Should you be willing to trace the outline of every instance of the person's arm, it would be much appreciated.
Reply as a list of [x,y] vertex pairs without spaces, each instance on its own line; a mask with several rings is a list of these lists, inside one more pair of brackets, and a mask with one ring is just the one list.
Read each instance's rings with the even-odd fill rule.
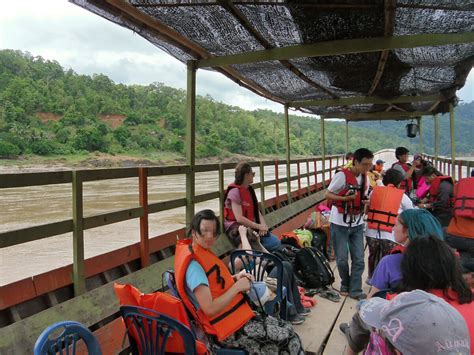
[[194,294],[201,309],[205,315],[211,318],[217,315],[223,311],[229,304],[240,292],[244,292],[249,291],[251,286],[250,281],[247,277],[242,277],[228,290],[222,295],[214,299],[212,297],[211,292],[209,287],[205,285],[200,285],[194,289]]
[[233,211],[237,222],[245,226],[256,230],[260,230],[261,226],[261,225],[252,221],[244,216],[243,215],[242,210],[242,206],[236,202],[232,201],[231,203],[232,207],[232,211]]
[[452,184],[446,181],[442,181],[440,185],[437,197],[437,201],[433,202],[431,206],[436,209],[443,209],[449,206],[450,201],[452,194]]
[[374,297],[372,296],[381,290],[377,288],[378,287],[372,286],[370,289],[369,294],[367,296],[368,299]]
[[329,199],[335,201],[348,201],[355,200],[357,196],[356,194],[341,196],[338,195],[333,193],[328,190],[325,195],[327,199]]
[[413,164],[409,169],[409,170],[405,172],[405,179],[413,178],[412,177],[412,176],[415,170],[415,166]]
[[343,196],[339,196],[338,194],[344,187],[346,183],[345,178],[345,176],[343,172],[337,172],[339,173],[335,174],[325,194],[325,198],[335,201],[348,201],[355,200],[357,194]]

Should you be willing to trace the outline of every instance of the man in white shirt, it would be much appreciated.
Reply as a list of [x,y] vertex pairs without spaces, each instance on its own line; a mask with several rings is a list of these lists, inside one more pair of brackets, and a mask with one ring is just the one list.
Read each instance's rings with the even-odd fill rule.
[[[364,258],[363,211],[369,188],[369,182],[366,175],[373,164],[373,153],[365,148],[360,148],[354,152],[352,167],[343,170],[334,175],[326,193],[326,198],[333,201],[330,218],[330,232],[334,247],[338,271],[341,278],[341,286],[340,293],[344,296],[348,295],[352,298],[359,300],[367,297],[362,290],[362,275],[365,267]],[[351,268],[349,271],[348,251],[351,255]]]

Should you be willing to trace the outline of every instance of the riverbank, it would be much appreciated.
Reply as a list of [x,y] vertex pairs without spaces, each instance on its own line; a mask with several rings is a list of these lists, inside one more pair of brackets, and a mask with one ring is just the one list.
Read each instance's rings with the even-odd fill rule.
[[[19,157],[15,159],[0,159],[0,170],[7,171],[14,170],[45,170],[43,171],[70,169],[107,168],[129,167],[142,166],[155,166],[182,165],[186,163],[185,157],[179,154],[170,152],[158,152],[144,155],[134,154],[110,154],[98,152],[87,154],[81,154],[62,156],[49,156],[27,155]],[[269,156],[262,156],[256,157],[230,153],[217,157],[212,157],[195,159],[197,164],[238,162],[244,160],[251,160],[274,159],[279,157]]]

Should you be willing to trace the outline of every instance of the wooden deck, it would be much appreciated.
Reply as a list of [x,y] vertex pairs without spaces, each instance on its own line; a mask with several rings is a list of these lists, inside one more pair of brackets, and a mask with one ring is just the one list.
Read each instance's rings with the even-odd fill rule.
[[[317,305],[312,308],[312,313],[308,316],[303,324],[294,326],[295,329],[301,337],[304,347],[308,354],[343,354],[345,348],[347,343],[344,335],[339,329],[339,324],[343,322],[349,322],[356,311],[357,301],[347,297],[342,297],[340,302],[336,303],[317,295],[315,297],[317,301]],[[340,285],[340,279],[335,262],[330,262],[331,266],[334,272],[335,277],[334,288],[339,289]],[[367,267],[364,271],[362,284],[364,292],[368,293],[370,286],[366,285],[365,281],[367,277]],[[368,254],[366,250],[366,259]]]

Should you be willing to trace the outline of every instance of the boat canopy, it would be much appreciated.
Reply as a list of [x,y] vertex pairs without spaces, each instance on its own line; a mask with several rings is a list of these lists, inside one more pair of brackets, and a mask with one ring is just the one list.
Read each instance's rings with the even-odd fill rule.
[[123,0],[70,0],[74,3],[135,32],[184,63],[200,68],[219,71],[239,84],[264,97],[305,112],[317,114],[327,118],[343,118],[348,121],[394,119],[404,119],[449,112],[449,104],[457,105],[455,92],[465,84],[466,78],[474,63],[474,4],[467,0],[457,1],[427,0],[265,1]]

